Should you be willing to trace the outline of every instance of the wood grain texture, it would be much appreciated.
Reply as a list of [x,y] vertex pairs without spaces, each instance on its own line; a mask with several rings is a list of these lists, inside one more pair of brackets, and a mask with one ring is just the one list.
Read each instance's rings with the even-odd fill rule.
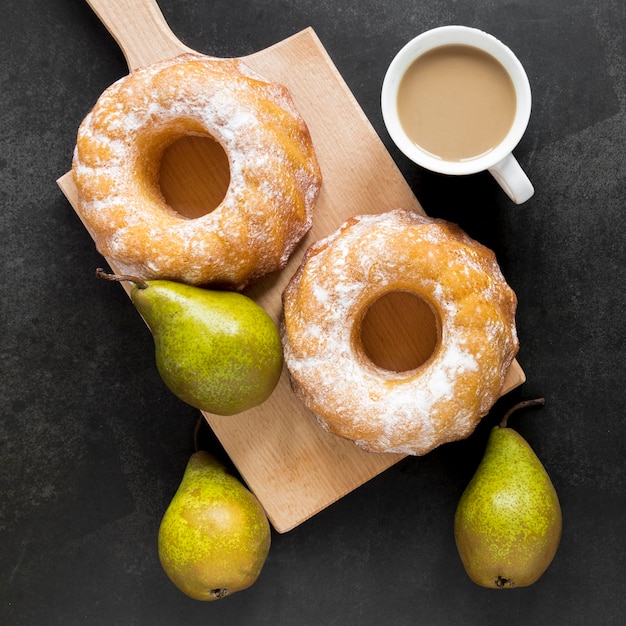
[[[400,207],[423,213],[422,208],[312,29],[306,29],[283,41],[243,59],[257,72],[288,87],[298,109],[308,124],[324,179],[315,214],[313,227],[296,251],[283,271],[269,276],[252,286],[247,293],[263,306],[278,324],[281,316],[281,293],[296,269],[307,245],[330,233],[352,215],[383,212]],[[262,503],[273,526],[279,533],[288,531],[399,461],[402,455],[365,453],[353,444],[325,432],[291,392],[288,373],[284,371],[274,394],[261,406],[235,416],[223,417],[204,413],[205,417],[243,478]],[[187,47],[175,41],[153,0],[89,0],[91,5],[121,45],[131,68],[180,52]],[[191,147],[177,146],[161,178],[164,194],[191,205],[198,199],[180,192],[188,183],[190,170],[217,166],[221,158],[211,149],[202,157],[202,148],[189,142]],[[524,383],[525,375],[516,360],[509,371],[502,394]],[[58,180],[58,184],[75,209],[78,199],[72,176],[70,172]],[[391,310],[380,349],[393,358],[393,317]],[[146,12],[152,22],[150,28],[137,28]],[[122,28],[117,23],[123,16],[125,20]],[[199,212],[192,205],[191,214]]]

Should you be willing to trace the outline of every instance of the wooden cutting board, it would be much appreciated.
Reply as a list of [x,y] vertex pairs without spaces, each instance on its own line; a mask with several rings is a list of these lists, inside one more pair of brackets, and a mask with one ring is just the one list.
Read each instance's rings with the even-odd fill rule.
[[[309,28],[268,48],[244,58],[245,62],[265,77],[288,86],[297,107],[308,124],[324,178],[312,229],[284,270],[255,284],[247,293],[263,306],[278,324],[281,314],[281,292],[295,271],[308,244],[332,232],[352,214],[378,213],[401,207],[424,214],[421,207],[314,32]],[[238,415],[227,417],[203,414],[241,475],[263,505],[274,528],[280,533],[290,530],[403,458],[399,455],[366,453],[347,441],[326,433],[293,395],[286,370],[273,394],[263,405]],[[87,0],[122,48],[131,70],[190,50],[172,34],[154,0]],[[223,160],[210,141],[191,139],[172,146],[162,167],[161,187],[173,207],[190,216],[197,214],[203,201],[211,202],[212,189],[219,188]],[[406,320],[400,320],[392,308],[379,314],[379,330],[369,338],[389,360],[409,341],[414,341],[416,354],[428,338],[421,335],[408,340],[404,335]],[[526,380],[516,360],[511,367],[502,391],[503,395]],[[70,172],[57,181],[70,203],[77,208],[77,194]],[[203,191],[201,172],[212,171],[216,179]],[[112,271],[118,269],[109,261]]]

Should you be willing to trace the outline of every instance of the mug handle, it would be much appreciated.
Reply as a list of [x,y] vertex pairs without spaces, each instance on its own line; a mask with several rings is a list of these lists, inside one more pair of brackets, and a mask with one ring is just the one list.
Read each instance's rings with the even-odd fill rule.
[[534,193],[534,187],[514,156],[510,153],[499,162],[487,169],[514,203],[521,204],[529,199]]

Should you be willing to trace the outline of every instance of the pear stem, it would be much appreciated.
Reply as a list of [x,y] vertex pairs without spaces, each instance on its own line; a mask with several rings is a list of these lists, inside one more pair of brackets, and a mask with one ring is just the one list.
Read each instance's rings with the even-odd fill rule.
[[134,276],[113,274],[107,273],[103,268],[98,268],[96,271],[96,277],[104,280],[120,282],[126,281],[134,283],[139,289],[145,289],[148,287],[148,283],[144,280]]
[[525,408],[537,406],[541,406],[545,404],[545,399],[542,397],[536,399],[528,400],[517,403],[506,412],[499,425],[500,428],[506,428],[508,419],[512,413],[518,410]]
[[197,419],[194,427],[193,436],[194,452],[199,452],[199,445],[198,441],[199,435],[199,431],[202,423],[204,419],[201,412]]

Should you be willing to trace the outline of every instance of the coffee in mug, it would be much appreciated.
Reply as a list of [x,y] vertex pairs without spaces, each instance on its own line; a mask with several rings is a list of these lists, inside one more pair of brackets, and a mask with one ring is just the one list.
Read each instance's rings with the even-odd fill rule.
[[391,137],[402,152],[417,164],[436,172],[447,174],[470,174],[488,170],[515,203],[522,203],[533,195],[534,188],[511,152],[524,134],[530,115],[531,103],[530,86],[525,71],[512,51],[496,38],[480,30],[462,26],[446,26],[426,31],[405,45],[392,61],[383,82],[381,100],[383,118]]
[[398,87],[397,103],[400,122],[408,137],[424,150],[444,160],[451,161],[461,161],[474,158],[490,152],[502,142],[511,128],[516,113],[516,96],[512,80],[506,70],[494,57],[479,49],[465,45],[444,45],[422,55],[409,66]]

